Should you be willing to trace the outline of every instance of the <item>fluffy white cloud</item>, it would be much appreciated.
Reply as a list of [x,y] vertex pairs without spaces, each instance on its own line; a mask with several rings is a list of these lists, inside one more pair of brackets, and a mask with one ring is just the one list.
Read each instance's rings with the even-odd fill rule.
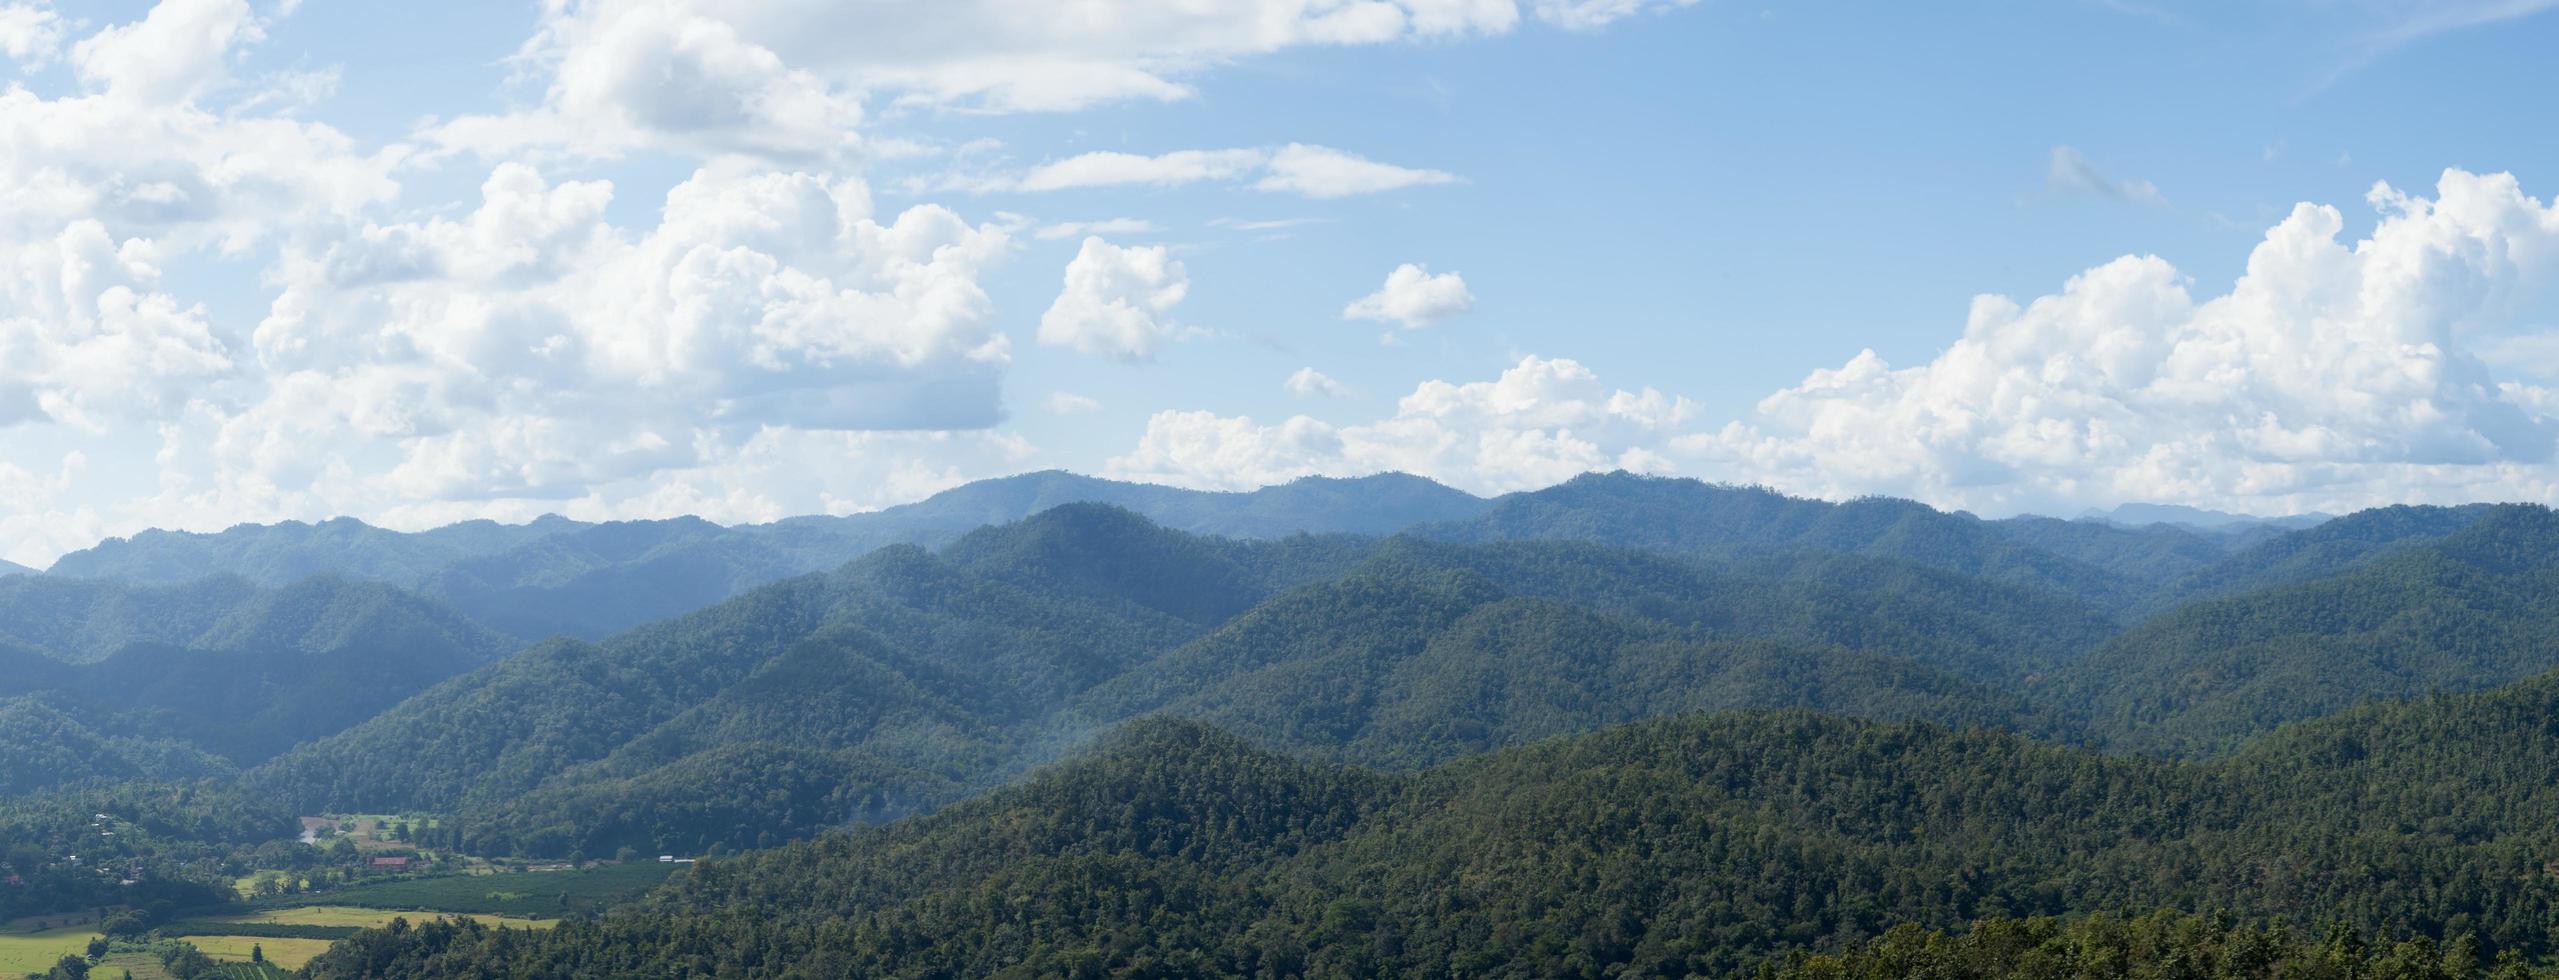
[[969,225],[939,207],[917,206],[882,224],[860,183],[726,165],[706,167],[668,193],[658,226],[636,234],[604,221],[612,187],[601,182],[548,183],[527,166],[500,165],[484,183],[480,207],[462,218],[370,226],[322,249],[289,248],[277,267],[282,289],[254,336],[262,365],[279,374],[278,398],[300,377],[341,390],[336,410],[287,412],[294,425],[337,415],[347,430],[402,441],[406,456],[389,476],[389,488],[407,498],[575,494],[592,484],[695,460],[705,428],[747,431],[766,426],[818,429],[978,429],[999,420],[998,381],[1009,354],[976,276],[1008,247],[1001,227]]
[[1305,399],[1322,398],[1344,398],[1351,394],[1350,390],[1340,382],[1307,366],[1295,372],[1284,381],[1284,388],[1294,396]]
[[1182,330],[1168,315],[1189,291],[1188,272],[1161,246],[1115,246],[1098,237],[1088,237],[1065,270],[1063,290],[1041,318],[1037,336],[1040,343],[1072,347],[1082,352],[1125,361],[1144,361]]
[[2231,292],[2197,300],[2178,271],[2156,257],[2125,257],[2075,277],[2058,293],[2022,304],[1996,295],[1977,299],[1961,338],[1931,362],[1897,371],[1870,351],[1767,398],[1749,420],[1682,442],[1708,469],[1829,496],[1881,491],[1992,511],[2057,510],[2128,500],[2174,501],[2243,510],[2344,509],[2405,499],[2552,498],[2559,433],[2551,391],[2494,378],[2471,348],[2513,335],[2518,305],[2559,277],[2559,211],[2524,195],[2513,177],[2446,171],[2430,201],[2378,185],[2369,198],[2382,217],[2369,239],[2342,242],[2343,216],[2333,208],[2303,204],[2265,235]]
[[1095,151],[1044,163],[1018,175],[949,178],[936,185],[950,190],[1048,192],[1083,188],[1125,186],[1174,186],[1206,182],[1238,182],[1252,177],[1251,187],[1266,192],[1292,193],[1311,198],[1330,199],[1457,182],[1463,178],[1443,171],[1405,167],[1373,161],[1334,148],[1290,143],[1276,149],[1247,148],[1175,151],[1154,156],[1114,151]]
[[1597,468],[1663,473],[1673,467],[1661,450],[1688,428],[1696,411],[1693,403],[1650,389],[1627,391],[1608,388],[1585,366],[1570,360],[1527,357],[1492,381],[1463,383],[1427,381],[1399,401],[1393,417],[1341,427],[1300,415],[1273,425],[1201,411],[1165,411],[1152,417],[1135,450],[1109,461],[1106,471],[1117,477],[1201,488],[1242,489],[1312,475],[1353,475],[1392,470],[1413,473],[1483,494],[1546,486]]
[[2062,144],[2051,149],[2047,162],[2046,185],[2048,190],[2090,194],[2154,206],[2164,205],[2167,201],[2154,184],[2145,180],[2118,180],[2105,175],[2078,149]]
[[0,54],[24,69],[40,69],[49,64],[57,54],[64,37],[64,22],[46,4],[38,3],[0,3]]
[[1471,310],[1475,299],[1457,272],[1433,275],[1421,264],[1405,263],[1390,272],[1379,290],[1348,303],[1341,314],[1346,318],[1398,323],[1408,329],[1423,328]]
[[752,6],[648,2],[552,3],[539,30],[518,57],[547,69],[550,82],[541,108],[508,114],[465,116],[432,129],[430,139],[446,147],[499,154],[558,143],[587,153],[611,153],[645,146],[706,153],[734,152],[789,159],[817,158],[850,151],[858,145],[856,129],[863,115],[858,94],[786,62],[772,48],[741,33],[737,16]]
[[153,418],[186,401],[194,382],[225,372],[232,364],[199,307],[186,307],[150,287],[158,275],[152,242],[141,240],[113,241],[98,222],[81,220],[51,240],[19,244],[0,241],[0,427],[44,418],[97,431],[108,416]]

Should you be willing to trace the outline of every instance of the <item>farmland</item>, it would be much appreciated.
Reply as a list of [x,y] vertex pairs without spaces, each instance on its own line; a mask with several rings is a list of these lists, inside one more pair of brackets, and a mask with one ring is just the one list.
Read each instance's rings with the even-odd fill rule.
[[0,932],[0,976],[14,976],[29,973],[40,973],[50,968],[64,956],[82,954],[91,940],[100,937],[99,933],[86,925],[35,931],[15,931]]

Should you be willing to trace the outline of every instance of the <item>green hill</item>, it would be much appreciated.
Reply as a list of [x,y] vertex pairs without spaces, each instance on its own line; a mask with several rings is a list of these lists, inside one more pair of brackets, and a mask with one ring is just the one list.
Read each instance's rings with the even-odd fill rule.
[[[2559,842],[2546,768],[2559,742],[2546,720],[2559,679],[2506,691],[2372,709],[2359,727],[2389,733],[2353,759],[2328,750],[2355,730],[2342,718],[2298,731],[2276,765],[2250,757],[2210,766],[2105,756],[1986,731],[1857,721],[1799,713],[1682,716],[1522,746],[1404,776],[1288,759],[1192,722],[1141,722],[1086,755],[932,816],[707,863],[641,907],[534,936],[455,930],[365,934],[313,965],[314,976],[399,976],[441,971],[563,977],[594,970],[735,975],[1667,976],[1728,974],[1790,950],[1841,950],[1844,961],[1873,962],[1872,937],[2018,917],[2177,907],[2218,909],[2283,928],[2471,940],[2481,958],[2548,953],[2559,884],[2542,866]],[[2072,941],[2043,924],[2032,944]],[[2475,760],[2436,770],[2435,758]]]
[[2113,748],[2160,754],[2209,754],[2231,750],[2247,737],[2286,722],[2333,713],[2373,699],[2485,688],[2559,667],[2551,629],[2559,620],[2559,515],[2539,506],[2505,505],[2462,517],[2462,527],[2432,540],[2350,538],[2333,547],[2332,528],[2359,524],[2359,514],[2273,542],[2296,556],[2360,550],[2371,556],[2340,574],[2181,605],[2108,642],[2052,676],[2047,697],[2066,711],[2084,716],[2091,733]]
[[1564,541],[1482,545],[1314,536],[1247,542],[1183,534],[1112,506],[1070,505],[961,538],[938,554],[902,545],[596,645],[554,641],[438,686],[368,722],[260,768],[249,784],[305,808],[456,812],[448,833],[475,850],[557,855],[741,847],[936,807],[1074,747],[1091,731],[1157,710],[1216,720],[1270,742],[1336,758],[1400,767],[1661,714],[1707,708],[1805,706],[1868,716],[2051,730],[2050,719],[1999,686],[2100,640],[2103,617],[2045,593],[1844,555],[1716,570],[1654,555]]

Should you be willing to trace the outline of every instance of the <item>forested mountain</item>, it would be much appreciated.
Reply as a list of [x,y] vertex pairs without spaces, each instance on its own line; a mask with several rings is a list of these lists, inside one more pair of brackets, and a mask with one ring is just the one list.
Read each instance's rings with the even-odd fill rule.
[[[234,577],[159,588],[98,581],[21,577],[0,585],[0,698],[20,698],[81,727],[54,739],[22,726],[0,732],[0,756],[65,759],[64,738],[97,738],[117,746],[96,765],[58,769],[30,764],[27,773],[53,772],[51,779],[28,775],[7,780],[20,790],[88,778],[176,778],[225,767],[204,757],[245,766],[365,720],[426,687],[501,656],[509,642],[443,607],[377,583],[320,578],[277,589],[260,589]],[[109,765],[105,759],[134,760],[137,754],[160,762]]]
[[2092,734],[2113,748],[2163,754],[2213,754],[2284,722],[2329,714],[2372,699],[2487,687],[2559,667],[2553,625],[2559,623],[2559,514],[2538,506],[2506,505],[2472,511],[2395,509],[2350,517],[2270,543],[2261,550],[2279,557],[2259,568],[2328,569],[2364,557],[2341,574],[2185,604],[2118,637],[2050,677],[2052,701],[2085,718]]
[[2096,522],[2059,522],[2043,519],[1992,522],[1895,498],[1865,498],[1839,503],[1791,497],[1766,489],[1712,484],[1689,480],[1618,473],[1583,475],[1548,489],[1507,495],[1477,517],[1417,529],[1417,533],[1448,541],[1577,540],[1699,557],[1730,558],[1759,554],[1821,552],[1890,559],[1948,572],[2059,592],[2114,610],[2136,610],[2151,591],[2206,566],[2229,548],[2232,539],[2168,525],[2127,528]]
[[40,574],[37,570],[0,558],[0,577],[15,575],[31,575]]
[[1206,492],[1105,480],[1052,471],[971,483],[914,503],[863,514],[793,518],[771,524],[725,527],[696,518],[592,524],[551,517],[512,527],[479,520],[409,535],[370,527],[351,519],[240,526],[214,535],[151,531],[64,556],[48,574],[162,584],[188,582],[219,571],[276,586],[322,572],[388,582],[449,603],[486,625],[529,640],[557,634],[593,639],[709,605],[765,583],[838,566],[878,548],[901,543],[940,548],[981,526],[1016,521],[1061,504],[1098,501],[1141,513],[1171,528],[1232,537],[1278,537],[1301,532],[1385,533],[1414,524],[1465,517],[1489,506],[1485,500],[1419,478],[1396,474],[1350,479],[1310,478],[1244,493]]
[[553,854],[739,846],[795,837],[825,826],[931,808],[1075,744],[1091,729],[1157,711],[1216,719],[1283,746],[1361,762],[1412,767],[1519,741],[1700,708],[1803,706],[1883,718],[1924,718],[2052,732],[2053,721],[2011,693],[2019,679],[2103,641],[2105,617],[2060,596],[1888,562],[1840,555],[1760,559],[1725,567],[1573,542],[1455,543],[1343,536],[1244,541],[1182,534],[1115,507],[1073,505],[964,537],[937,554],[902,545],[596,645],[554,641],[441,685],[365,724],[282,758],[249,777],[251,785],[303,807],[460,811],[455,833],[474,848]]
[[[937,815],[701,865],[649,906],[542,934],[501,935],[468,927],[367,934],[313,965],[314,975],[716,973],[728,975],[1641,976],[1721,975],[1790,949],[1847,949],[1850,962],[1876,953],[1853,945],[1897,927],[1950,928],[1981,918],[2178,907],[2215,909],[2300,931],[2336,922],[2370,935],[2426,935],[2486,960],[2550,952],[2559,881],[2544,867],[2559,844],[2559,796],[2546,779],[2559,739],[2547,722],[2559,677],[2505,691],[2378,709],[2296,730],[2278,758],[2197,765],[2101,755],[1988,731],[1856,721],[1801,713],[1682,716],[1504,750],[1404,776],[1288,759],[1192,722],[1144,722],[1089,754]],[[2336,752],[2359,728],[2388,734]]]
[[[21,795],[66,784],[192,779],[228,771],[228,765],[186,745],[170,741],[103,735],[34,697],[0,698],[0,797]],[[11,668],[0,663],[0,676]]]

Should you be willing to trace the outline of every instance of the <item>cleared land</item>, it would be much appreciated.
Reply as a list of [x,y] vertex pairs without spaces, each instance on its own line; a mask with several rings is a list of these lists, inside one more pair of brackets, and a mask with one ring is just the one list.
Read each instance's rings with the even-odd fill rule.
[[523,919],[553,919],[567,913],[598,910],[629,899],[665,881],[680,867],[651,861],[567,871],[453,875],[382,882],[311,895],[276,898],[253,903],[258,910],[316,907],[343,907],[511,917]]
[[332,943],[326,940],[270,938],[230,936],[187,936],[184,940],[213,959],[233,963],[246,963],[250,961],[253,947],[262,949],[267,962],[287,970],[297,970],[311,959],[326,951]]
[[84,925],[42,931],[0,933],[0,977],[46,972],[64,956],[84,954],[90,941],[100,937],[100,933]]

